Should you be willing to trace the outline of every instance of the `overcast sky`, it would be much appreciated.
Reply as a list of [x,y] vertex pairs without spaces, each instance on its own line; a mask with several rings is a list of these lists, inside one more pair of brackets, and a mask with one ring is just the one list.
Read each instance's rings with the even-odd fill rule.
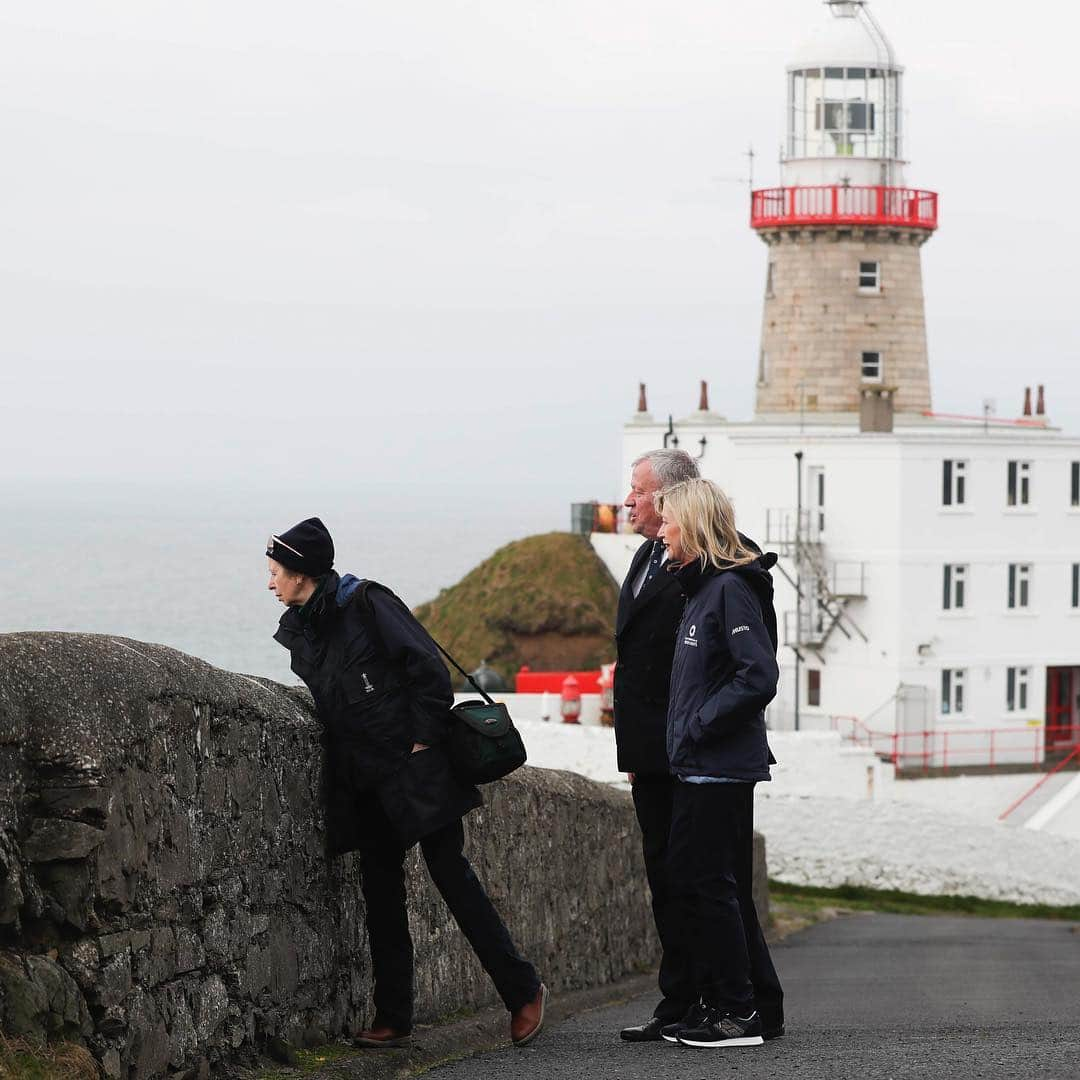
[[[619,434],[644,380],[656,415],[695,408],[698,379],[710,380],[713,408],[736,419],[752,412],[766,249],[748,228],[747,146],[756,148],[755,184],[776,184],[787,56],[826,10],[818,0],[395,0],[383,3],[171,0],[44,1],[0,13],[0,304],[0,477],[297,484],[363,474],[408,485],[475,486],[569,500],[620,497]],[[940,411],[977,412],[990,396],[1003,416],[1018,414],[1024,383],[1045,382],[1051,419],[1080,433],[1078,294],[1078,98],[1074,47],[1080,22],[1074,5],[879,0],[873,7],[906,67],[908,182],[941,192],[941,230],[923,250],[934,403]]]

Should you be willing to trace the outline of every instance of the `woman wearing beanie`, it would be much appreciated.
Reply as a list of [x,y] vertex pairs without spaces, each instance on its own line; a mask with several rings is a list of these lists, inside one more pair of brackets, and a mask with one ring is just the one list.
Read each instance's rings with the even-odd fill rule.
[[403,862],[407,850],[418,841],[431,877],[510,1012],[510,1037],[516,1046],[530,1043],[541,1030],[547,993],[534,968],[518,954],[506,928],[463,853],[463,815],[482,803],[478,790],[455,779],[444,750],[453,698],[449,676],[430,637],[401,601],[385,587],[333,571],[334,549],[330,534],[319,518],[310,518],[268,540],[269,587],[286,607],[274,638],[291,653],[291,667],[311,691],[327,743],[326,808],[328,839],[332,854],[359,851],[374,981],[375,1022],[354,1041],[363,1047],[397,1047],[408,1042],[413,1022],[413,955],[407,917]]
[[670,768],[676,779],[668,853],[671,887],[686,954],[694,957],[694,982],[699,1001],[681,1021],[661,1029],[666,1040],[696,1047],[738,1047],[755,1045],[784,1033],[782,990],[758,921],[752,895],[754,783],[769,780],[772,760],[766,737],[764,710],[775,695],[778,681],[776,621],[770,570],[777,556],[752,550],[736,530],[731,503],[712,481],[693,478],[666,489],[656,503],[663,519],[658,535],[668,548],[669,564],[686,596],[684,614],[676,636],[669,697],[667,745]]

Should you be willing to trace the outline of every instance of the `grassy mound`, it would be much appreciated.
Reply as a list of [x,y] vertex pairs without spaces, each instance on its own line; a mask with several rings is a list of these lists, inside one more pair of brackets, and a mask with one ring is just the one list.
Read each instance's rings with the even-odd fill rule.
[[523,664],[536,670],[591,669],[614,660],[613,634],[619,589],[585,537],[555,532],[527,538],[508,544],[435,599],[415,609],[416,618],[470,671],[484,659],[512,686],[512,677]]

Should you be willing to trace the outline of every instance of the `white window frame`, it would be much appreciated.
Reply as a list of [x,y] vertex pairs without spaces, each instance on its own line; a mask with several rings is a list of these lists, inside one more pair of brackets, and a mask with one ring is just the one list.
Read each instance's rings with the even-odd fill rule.
[[1027,712],[1029,707],[1031,680],[1031,668],[1027,666],[1011,666],[1006,669],[1006,711],[1010,713],[1018,712],[1022,713]]
[[944,459],[942,473],[942,507],[956,507],[966,505],[967,485],[967,459]]
[[[866,295],[878,295],[882,290],[881,262],[874,260],[860,260],[857,273],[858,288],[860,293]],[[872,270],[864,270],[864,267],[872,267]]]
[[943,569],[943,588],[942,599],[944,611],[963,611],[966,607],[968,571],[968,564],[944,564]]
[[1009,563],[1007,574],[1007,608],[1011,611],[1026,611],[1031,609],[1033,567],[1031,563]]
[[[884,362],[882,353],[877,350],[863,350],[861,354],[860,365],[861,378],[863,383],[882,383],[884,379]],[[868,374],[867,369],[868,363],[874,363],[876,367],[875,372]],[[867,357],[875,357],[875,361],[868,362]]]
[[967,669],[954,669],[942,669],[941,676],[941,697],[939,706],[943,717],[966,717],[966,697]]
[[[807,667],[807,674],[806,697],[806,706],[809,708],[821,708],[822,673],[820,668],[813,668]],[[816,687],[817,701],[812,701],[811,698],[815,688],[811,686],[812,681],[811,676],[817,676],[817,685]]]
[[1032,483],[1033,475],[1032,462],[1027,460],[1008,460],[1007,465],[1007,481],[1006,504],[1008,508],[1030,507],[1032,501]]

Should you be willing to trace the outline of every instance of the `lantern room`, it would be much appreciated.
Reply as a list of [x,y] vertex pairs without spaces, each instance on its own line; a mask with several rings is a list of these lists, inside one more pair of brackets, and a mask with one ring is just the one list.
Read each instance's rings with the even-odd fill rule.
[[819,21],[816,33],[801,47],[787,69],[787,130],[783,183],[787,185],[840,183],[893,186],[902,184],[902,68],[897,64],[890,44],[865,3],[852,0],[827,0],[828,15]]

